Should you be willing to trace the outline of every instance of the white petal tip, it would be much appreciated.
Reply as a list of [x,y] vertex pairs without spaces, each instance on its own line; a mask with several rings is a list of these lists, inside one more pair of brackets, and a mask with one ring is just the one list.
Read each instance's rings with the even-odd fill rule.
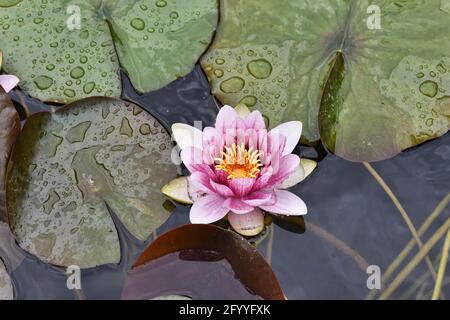
[[317,162],[313,160],[307,159],[301,159],[300,164],[296,170],[287,178],[279,184],[277,186],[278,189],[287,189],[292,187],[301,182],[305,179],[315,170],[317,166]]
[[264,230],[264,215],[260,209],[256,208],[249,213],[245,214],[237,214],[230,212],[228,215],[228,220],[232,228],[238,233],[242,235],[247,237],[256,236]]
[[248,107],[243,103],[239,103],[235,108],[236,111],[241,118],[245,118],[246,117],[251,113]]
[[317,162],[313,160],[307,159],[301,159],[301,164],[304,170],[305,174],[305,178],[307,177],[315,170],[317,166]]
[[164,186],[161,190],[162,193],[168,197],[180,203],[185,204],[191,204],[193,203],[189,196],[188,190],[188,186],[187,177],[180,177],[173,180]]
[[186,124],[182,123],[174,123],[171,128],[174,140],[177,142],[178,146],[182,149],[189,147],[195,147],[202,150],[202,131],[196,128]]
[[301,121],[291,121],[298,127],[297,131],[298,129],[301,137],[301,135],[303,127],[303,125]]

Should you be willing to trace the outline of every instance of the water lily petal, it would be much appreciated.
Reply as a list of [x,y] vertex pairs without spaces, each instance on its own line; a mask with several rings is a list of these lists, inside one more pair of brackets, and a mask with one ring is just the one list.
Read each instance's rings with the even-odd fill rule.
[[289,122],[283,123],[271,130],[271,134],[272,133],[280,134],[285,136],[287,140],[283,150],[282,155],[286,155],[292,153],[297,144],[299,143],[302,131],[302,123],[299,121],[291,121]]
[[303,158],[302,160],[301,158],[301,164],[303,167],[305,171],[305,176],[304,178],[308,177],[317,167],[317,162],[313,160]]
[[228,209],[237,214],[244,214],[248,213],[254,209],[254,207],[247,204],[240,199],[236,198],[230,198],[226,199],[225,204],[227,205]]
[[188,195],[192,202],[198,201],[201,197],[202,198],[208,194],[208,193],[203,192],[203,191],[198,189],[193,185],[190,182],[189,184],[189,179],[187,179],[187,187]]
[[268,183],[272,176],[273,172],[273,168],[270,166],[269,166],[262,169],[254,184],[252,188],[252,191],[257,191],[261,189],[266,188]]
[[206,127],[203,132],[203,161],[208,164],[214,163],[214,159],[221,156],[221,152],[223,148],[223,142],[222,135],[220,131],[213,127]]
[[210,184],[214,191],[218,194],[225,197],[230,197],[234,196],[234,194],[232,190],[228,187],[222,184],[218,183],[217,183],[211,179],[210,182]]
[[245,123],[247,128],[257,129],[257,130],[266,128],[265,124],[264,119],[259,111],[253,111],[252,113],[245,118]]
[[210,181],[210,177],[205,173],[200,171],[196,171],[191,174],[188,178],[189,184],[194,188],[202,192],[210,194],[214,194],[216,193],[213,187],[211,186]]
[[188,188],[188,184],[187,177],[180,177],[171,181],[162,188],[161,191],[164,194],[168,197],[178,202],[185,204],[192,204],[193,202],[190,196],[189,195]]
[[212,223],[217,221],[225,217],[229,210],[225,202],[225,198],[218,195],[207,195],[195,201],[190,211],[190,219],[191,223],[206,224]]
[[268,152],[267,156],[262,159],[264,165],[271,165],[275,174],[279,169],[280,160],[283,155],[283,151],[285,147],[287,139],[284,135],[275,133],[271,131],[268,135],[268,144],[267,148]]
[[181,159],[186,167],[191,173],[194,172],[199,171],[207,173],[210,177],[214,178],[215,174],[209,165],[203,162],[203,157],[202,150],[192,147],[187,147],[181,151]]
[[256,180],[257,179],[251,178],[238,178],[234,179],[228,180],[228,185],[233,192],[236,197],[242,197],[248,194],[252,188]]
[[254,149],[257,149],[262,153],[263,157],[267,155],[269,153],[268,146],[268,133],[266,129],[259,129],[261,130],[257,130],[257,148]]
[[13,89],[19,82],[20,81],[19,78],[13,75],[0,75],[0,86],[3,87],[4,91],[7,93]]
[[307,208],[303,200],[294,194],[288,191],[282,190],[275,190],[275,198],[276,200],[274,204],[270,205],[260,205],[259,207],[265,211],[277,214],[290,215],[305,215],[307,212]]
[[237,117],[235,121],[233,126],[235,127],[238,132],[240,131],[244,131],[244,133],[246,129],[246,125],[245,120],[240,117]]
[[188,147],[193,147],[197,148],[201,150],[202,149],[203,135],[202,131],[192,126],[182,123],[176,123],[172,125],[172,133],[174,138],[178,145],[182,150]]
[[216,168],[215,173],[216,178],[215,180],[216,182],[221,184],[228,185],[228,175],[229,175],[226,171],[222,170],[217,170]]
[[290,174],[287,178],[278,184],[276,186],[277,189],[286,189],[294,186],[302,181],[308,176],[312,173],[317,166],[317,162],[314,161],[309,159],[301,159],[300,163],[297,167],[294,172]]
[[264,228],[264,215],[260,209],[256,208],[250,212],[246,214],[236,214],[232,212],[228,213],[227,217],[230,224],[233,229],[240,234],[244,236],[255,236],[259,234]]
[[246,141],[246,145],[253,150],[259,150],[258,147],[258,142],[259,130],[251,129],[246,129],[245,133]]
[[230,106],[226,105],[220,109],[220,110],[217,116],[215,126],[218,130],[224,133],[225,133],[227,129],[232,128],[233,123],[235,123],[235,122],[238,117],[238,115],[235,109]]
[[304,177],[304,173],[303,168],[300,163],[300,159],[297,155],[293,154],[289,154],[284,156],[280,159],[279,170],[275,173],[274,173],[269,182],[269,184],[274,185],[276,185],[281,182],[288,178],[291,175],[297,170],[302,170],[303,174]]
[[265,190],[267,191],[259,191],[253,192],[250,194],[242,198],[242,201],[252,206],[256,207],[261,205],[268,204],[269,201],[270,203],[273,196],[273,191]]

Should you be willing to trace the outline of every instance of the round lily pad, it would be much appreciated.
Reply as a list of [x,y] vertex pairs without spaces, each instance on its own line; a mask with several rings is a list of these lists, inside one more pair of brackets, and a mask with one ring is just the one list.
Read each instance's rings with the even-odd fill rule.
[[12,300],[13,298],[13,289],[12,285],[11,280],[1,259],[0,260],[0,300]]
[[169,213],[163,206],[165,199],[159,190],[176,176],[176,168],[170,159],[172,144],[169,135],[157,120],[136,105],[111,98],[88,98],[67,106],[53,114],[44,112],[31,115],[24,126],[12,153],[6,194],[9,222],[12,230],[21,246],[45,261],[57,265],[68,265],[75,264],[81,267],[90,267],[106,263],[117,263],[120,258],[118,236],[108,210],[110,207],[133,235],[141,240],[145,239],[168,218]]
[[271,0],[221,0],[221,20],[215,40],[201,61],[210,81],[214,94],[225,104],[235,105],[241,102],[250,107],[260,109],[266,116],[271,127],[288,120],[299,120],[303,122],[303,138],[308,141],[323,140],[328,149],[349,160],[362,161],[379,160],[388,158],[407,148],[444,134],[450,127],[450,43],[447,38],[450,27],[450,13],[441,0],[403,0],[399,1],[381,0],[352,0],[344,1],[328,0],[306,1],[301,0],[285,1],[281,4]]
[[5,54],[4,68],[6,72],[17,75],[22,80],[20,86],[31,95],[42,100],[63,103],[75,101],[85,97],[101,95],[119,97],[121,93],[121,86],[119,73],[119,61],[129,76],[137,91],[144,92],[158,89],[189,72],[199,57],[209,44],[217,23],[218,12],[216,0],[139,0],[135,1],[95,0],[24,0],[22,1],[0,1],[0,46]]

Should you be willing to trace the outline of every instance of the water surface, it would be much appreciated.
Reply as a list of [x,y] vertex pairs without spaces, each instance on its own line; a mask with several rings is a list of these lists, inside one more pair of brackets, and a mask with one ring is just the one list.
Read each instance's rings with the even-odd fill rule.
[[[306,218],[306,231],[302,234],[292,233],[275,226],[273,232],[257,247],[271,263],[285,293],[289,299],[363,299],[368,295],[366,265],[378,265],[383,272],[402,250],[412,236],[398,209],[363,164],[349,162],[332,155],[324,156],[322,148],[301,147],[296,150],[306,157],[317,157],[321,160],[315,173],[292,190],[307,202],[309,212]],[[16,299],[81,299],[120,299],[125,277],[133,262],[156,235],[177,226],[189,223],[189,207],[177,204],[169,220],[146,242],[140,242],[128,233],[118,219],[113,217],[120,236],[122,260],[119,265],[111,264],[82,271],[83,292],[68,291],[66,287],[66,276],[61,269],[47,265],[15,246],[7,234],[7,228],[0,228],[1,238],[8,238],[8,245],[0,245],[0,255],[11,273]],[[373,164],[374,168],[391,188],[417,229],[446,195],[450,193],[450,134],[439,139],[403,153],[392,159]],[[213,124],[219,105],[211,95],[208,84],[199,66],[191,73],[160,90],[140,96],[136,94],[125,75],[123,98],[138,104],[160,120],[167,129],[174,122],[192,123],[201,120],[205,126]],[[391,298],[430,299],[434,282],[426,265],[422,261]],[[32,112],[52,108],[16,92],[12,95],[23,117],[20,104],[28,104]],[[450,216],[450,208],[446,208],[422,237],[423,243]],[[429,256],[437,268],[443,241],[441,240],[431,251]],[[445,277],[444,294],[450,298],[450,277]],[[418,251],[416,246],[408,260]]]

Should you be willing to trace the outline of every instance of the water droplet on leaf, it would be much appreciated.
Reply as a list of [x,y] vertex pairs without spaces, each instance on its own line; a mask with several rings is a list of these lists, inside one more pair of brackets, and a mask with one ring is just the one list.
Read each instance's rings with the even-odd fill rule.
[[438,86],[436,82],[429,80],[427,80],[422,83],[419,88],[420,92],[425,95],[432,98],[435,97],[438,91]]
[[223,92],[228,93],[235,93],[239,92],[243,89],[245,85],[245,81],[242,78],[238,77],[232,77],[226,80],[225,80],[220,84],[220,88]]
[[259,60],[254,60],[248,63],[247,68],[247,69],[251,75],[255,77],[257,79],[264,79],[269,77],[272,72],[272,66],[267,60],[263,59],[257,59]]
[[145,27],[145,23],[142,19],[138,18],[135,18],[131,20],[130,25],[135,29],[140,31],[144,29]]
[[70,71],[70,76],[75,79],[78,79],[84,76],[85,72],[83,68],[78,66],[74,68]]
[[51,87],[53,83],[53,79],[49,77],[44,75],[40,75],[34,79],[34,82],[39,89],[41,90],[45,90]]

